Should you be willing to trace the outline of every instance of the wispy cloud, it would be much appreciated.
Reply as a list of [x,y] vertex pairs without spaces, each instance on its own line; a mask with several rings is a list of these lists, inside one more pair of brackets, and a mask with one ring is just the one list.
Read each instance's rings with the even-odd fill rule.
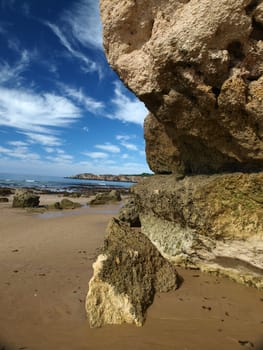
[[30,151],[28,147],[24,146],[18,146],[13,148],[9,148],[1,147],[0,145],[0,154],[1,156],[5,156],[15,158],[22,160],[36,160],[40,159],[40,157],[37,153],[31,152]]
[[80,109],[74,105],[71,101],[64,97],[49,93],[38,94],[32,91],[27,91],[20,89],[9,89],[0,87],[0,125],[19,129],[20,131],[33,132],[47,133],[51,132],[49,127],[66,127],[73,123],[76,120],[81,117]]
[[24,50],[21,52],[21,56],[19,60],[12,66],[10,66],[7,62],[3,61],[1,62],[0,60],[0,84],[10,83],[10,82],[15,84],[17,85],[21,80],[21,74],[26,70],[30,63],[29,54],[27,50]]
[[99,0],[80,0],[75,3],[71,9],[66,11],[63,16],[63,20],[67,25],[69,27],[74,38],[76,40],[82,45],[86,47],[90,47],[102,50],[103,47],[102,42],[102,28],[100,19],[99,6]]
[[28,143],[21,141],[11,141],[7,143],[10,145],[16,147],[21,147],[28,146]]
[[67,162],[72,162],[73,158],[71,155],[65,154],[59,154],[56,156],[47,156],[46,159],[53,162],[59,163],[64,162],[64,163]]
[[128,135],[116,135],[116,139],[119,141],[127,141],[135,137]]
[[118,146],[108,143],[101,145],[95,145],[95,148],[112,153],[118,153],[120,152],[120,148]]
[[37,133],[24,132],[24,133],[28,138],[31,143],[35,143],[40,144],[44,146],[51,146],[49,147],[56,146],[60,146],[62,143],[60,139],[58,137],[50,135]]
[[93,159],[104,159],[108,158],[108,154],[103,152],[83,152],[82,154],[89,157]]
[[108,117],[115,119],[118,119],[124,122],[129,122],[138,124],[143,126],[144,119],[148,112],[144,104],[135,98],[131,98],[126,95],[122,86],[120,82],[115,82],[114,94],[115,95],[111,102],[114,108],[114,113]]
[[100,71],[100,70],[96,63],[87,57],[82,52],[75,49],[66,36],[57,25],[51,23],[46,21],[42,22],[49,27],[52,31],[59,39],[62,45],[70,52],[72,56],[78,59],[83,63],[84,63],[86,68],[88,72]]
[[88,111],[94,113],[94,114],[102,110],[105,106],[103,102],[99,101],[96,100],[90,97],[85,95],[81,89],[75,89],[64,84],[59,85],[64,93],[70,98],[82,106]]
[[123,141],[121,143],[122,146],[129,150],[134,151],[138,151],[138,149],[137,145]]
[[48,154],[53,153],[55,152],[55,149],[51,147],[44,147],[45,152],[50,153]]

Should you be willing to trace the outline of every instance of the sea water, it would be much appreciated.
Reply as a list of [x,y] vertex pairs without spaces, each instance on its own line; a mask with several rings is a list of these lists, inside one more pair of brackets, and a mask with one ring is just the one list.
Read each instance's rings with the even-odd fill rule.
[[113,187],[111,188],[120,187],[127,188],[131,187],[135,183],[125,182],[97,181],[98,180],[86,180],[66,178],[54,176],[31,175],[29,174],[18,174],[0,173],[0,187],[21,188],[35,188],[44,190],[44,189],[56,192],[69,191],[79,191],[77,190],[84,187],[88,188],[99,187],[105,188],[106,187]]

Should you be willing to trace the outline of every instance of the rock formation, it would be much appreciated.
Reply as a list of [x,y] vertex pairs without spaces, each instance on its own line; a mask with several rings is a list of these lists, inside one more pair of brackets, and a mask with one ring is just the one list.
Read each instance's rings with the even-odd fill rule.
[[56,202],[53,204],[47,206],[47,209],[63,210],[64,209],[73,209],[80,208],[81,206],[81,204],[76,202],[74,202],[68,199],[65,198],[60,201],[61,202]]
[[[210,0],[139,0],[119,1],[101,0],[101,10],[104,32],[104,45],[109,62],[124,82],[145,104],[155,118],[146,119],[145,136],[147,144],[147,159],[152,170],[157,173],[210,173],[226,171],[246,171],[261,170],[263,166],[263,46],[262,1],[248,0],[226,0],[215,3]],[[150,146],[155,138],[158,145]]]
[[[134,187],[134,208],[122,217],[127,221],[136,213],[141,224],[141,232],[133,243],[133,251],[139,241],[147,236],[163,257],[172,263],[228,276],[237,281],[263,290],[263,65],[263,0],[223,0],[217,3],[210,0],[122,0],[118,1],[100,0],[104,34],[104,46],[110,64],[129,88],[145,103],[150,113],[146,119],[144,127],[147,159],[150,167],[157,175],[150,177]],[[114,316],[126,311],[127,299],[123,300],[123,307],[118,303],[118,311],[110,304],[105,305],[100,301],[107,299],[105,293],[111,297],[113,290],[101,284],[101,277],[107,269],[102,263],[90,286],[98,296],[96,308],[89,303],[89,312],[101,312],[101,324],[109,322],[104,317],[104,310],[112,308]],[[131,279],[133,275],[124,268],[127,274],[120,273],[117,279],[109,275],[107,282],[114,288],[124,284],[123,277]],[[125,246],[124,251],[128,251],[129,235]],[[138,299],[145,302],[145,294]],[[150,296],[152,289],[145,289]],[[126,317],[121,317],[121,321],[127,321]],[[130,289],[125,286],[125,294]]]
[[120,192],[116,190],[113,190],[109,192],[98,193],[95,197],[95,198],[91,200],[89,204],[92,205],[108,204],[109,203],[117,202],[121,201],[121,196]]
[[23,189],[17,189],[15,193],[12,206],[15,208],[27,208],[38,207],[40,202],[39,200],[40,196],[36,195],[31,191]]
[[169,262],[164,259],[146,236],[141,234],[138,230],[130,228],[127,224],[123,223],[116,219],[112,219],[108,227],[108,232],[104,243],[104,247],[93,266],[94,270],[94,275],[89,284],[89,290],[86,301],[86,309],[91,327],[98,327],[108,324],[120,324],[124,322],[142,326],[147,308],[152,302],[156,291],[160,292],[165,291],[174,290],[178,287],[179,279],[175,269]]
[[239,282],[254,286],[263,290],[263,173],[257,174],[249,174],[236,173],[223,175],[202,175],[191,177],[178,181],[174,175],[157,175],[133,188],[136,193],[142,232],[152,241],[165,258],[179,265],[190,267],[199,268],[204,271],[208,271],[227,276]]

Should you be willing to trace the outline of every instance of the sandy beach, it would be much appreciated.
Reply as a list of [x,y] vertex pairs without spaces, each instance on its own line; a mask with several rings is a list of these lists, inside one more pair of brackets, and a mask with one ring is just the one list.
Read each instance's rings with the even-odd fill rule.
[[[68,211],[48,212],[43,214],[29,213],[25,210],[10,208],[11,203],[0,203],[0,210],[0,291],[0,349],[11,350],[15,349],[26,350],[105,350],[142,349],[215,350],[255,349],[258,341],[263,340],[263,293],[255,289],[239,285],[229,280],[215,277],[192,270],[178,270],[185,280],[176,292],[158,295],[149,310],[146,323],[142,328],[126,325],[105,327],[101,329],[91,329],[86,319],[84,304],[89,280],[92,275],[92,264],[95,260],[98,249],[102,244],[106,226],[110,218],[118,213],[121,205],[100,206],[91,208],[87,207]],[[41,204],[54,203],[58,198],[53,195],[41,196]],[[77,202],[86,203],[87,198],[77,198]]]

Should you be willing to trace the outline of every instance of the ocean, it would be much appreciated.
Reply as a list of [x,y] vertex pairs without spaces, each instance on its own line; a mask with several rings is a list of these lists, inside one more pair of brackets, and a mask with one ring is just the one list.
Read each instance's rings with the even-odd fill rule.
[[100,181],[92,180],[84,180],[67,178],[52,176],[47,176],[18,174],[0,173],[0,187],[21,188],[32,188],[52,191],[57,192],[69,191],[74,192],[84,188],[91,188],[95,187],[108,188],[108,187],[112,188],[121,187],[125,188],[129,188],[135,183],[123,182]]

